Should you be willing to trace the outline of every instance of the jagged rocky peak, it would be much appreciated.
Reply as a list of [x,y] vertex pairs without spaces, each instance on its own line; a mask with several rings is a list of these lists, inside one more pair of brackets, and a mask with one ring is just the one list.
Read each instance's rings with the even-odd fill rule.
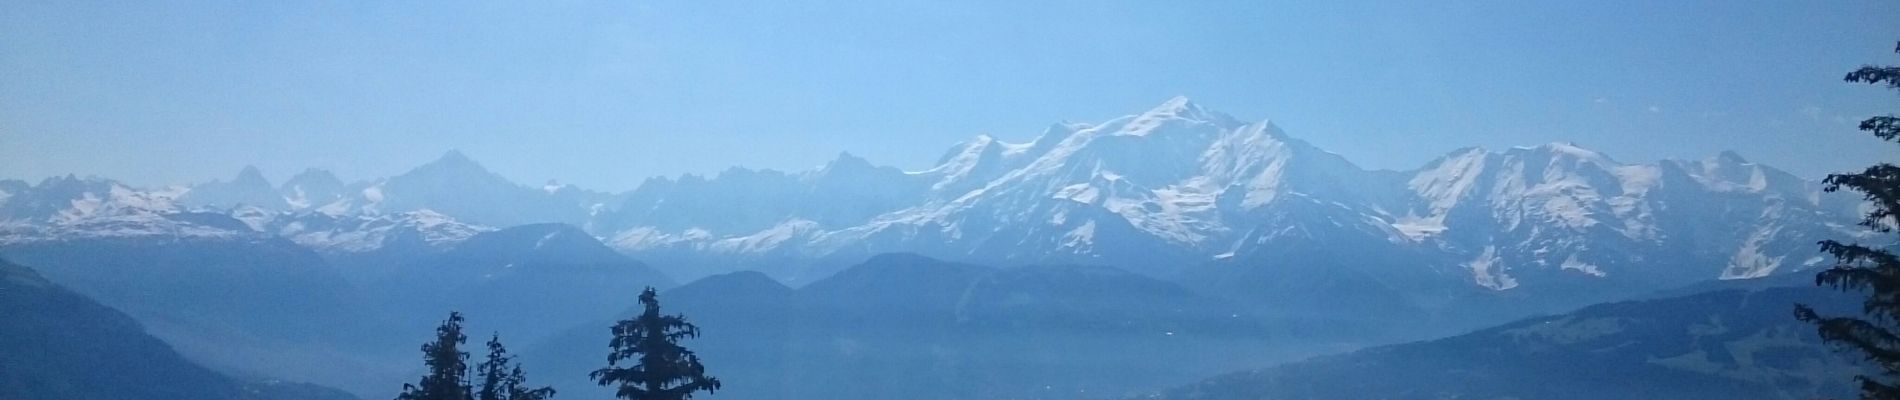
[[341,188],[345,185],[344,182],[328,170],[316,168],[309,168],[294,175],[283,183],[283,187],[287,189],[296,187],[309,188]]
[[863,174],[867,171],[873,171],[885,168],[877,166],[863,158],[848,152],[841,152],[834,158],[813,172],[818,176]]
[[235,185],[247,187],[270,187],[271,185],[258,168],[253,165],[245,165],[231,182]]
[[329,171],[315,168],[311,168],[294,175],[277,188],[292,210],[301,210],[325,206],[338,203],[346,197],[346,187],[344,183]]
[[[909,173],[894,167],[875,165],[865,159],[843,151],[837,158],[818,169],[801,175],[807,184],[813,185],[812,190],[823,193],[813,193],[817,197],[828,195],[844,197],[846,201],[854,198],[873,197],[894,200],[907,197],[919,196],[932,179],[921,173]],[[895,205],[880,205],[873,208],[881,209]],[[869,204],[857,204],[861,206],[872,206]]]
[[73,174],[69,174],[62,176],[54,176],[43,179],[35,188],[48,193],[76,194],[90,192],[105,192],[118,185],[116,181],[94,176],[79,177]]
[[415,168],[403,174],[388,178],[383,184],[384,196],[420,196],[436,200],[465,202],[479,200],[458,197],[457,191],[468,193],[481,193],[493,196],[497,195],[520,196],[521,192],[544,195],[540,190],[516,183],[491,171],[458,150],[449,150],[436,159]]
[[450,149],[432,163],[444,165],[465,165],[480,166],[474,161],[458,149]]
[[235,177],[228,181],[219,180],[192,186],[179,200],[184,205],[194,207],[211,207],[225,209],[243,206],[251,206],[274,210],[285,209],[286,202],[276,189],[255,166],[246,165]]
[[492,174],[485,167],[458,150],[449,150],[439,157],[412,170],[406,175],[425,174],[472,174],[485,175]]

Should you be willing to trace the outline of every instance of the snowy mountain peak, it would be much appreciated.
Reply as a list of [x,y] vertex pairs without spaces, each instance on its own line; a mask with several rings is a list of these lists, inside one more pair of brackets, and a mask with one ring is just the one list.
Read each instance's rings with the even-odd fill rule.
[[1456,159],[1476,157],[1484,157],[1493,153],[1481,146],[1469,146],[1452,150],[1452,151],[1432,162],[1434,164],[1442,162],[1451,159]]
[[1596,151],[1580,146],[1573,142],[1562,141],[1548,143],[1533,147],[1514,147],[1506,154],[1524,154],[1528,153],[1562,159],[1570,159],[1613,164],[1614,162],[1604,155]]
[[[1119,136],[1146,136],[1156,133],[1167,133],[1183,130],[1174,128],[1183,125],[1192,125],[1211,124],[1229,128],[1239,125],[1233,118],[1224,114],[1209,111],[1182,96],[1177,96],[1141,114],[1109,122],[1100,126],[1083,129],[1078,131]],[[1105,129],[1112,126],[1119,129]]]
[[986,134],[981,134],[971,140],[960,142],[952,146],[940,156],[936,162],[939,167],[951,164],[966,165],[974,162],[995,144],[997,140]]
[[1174,96],[1141,115],[1145,117],[1178,117],[1203,120],[1207,119],[1209,113],[1203,108],[1185,96]]

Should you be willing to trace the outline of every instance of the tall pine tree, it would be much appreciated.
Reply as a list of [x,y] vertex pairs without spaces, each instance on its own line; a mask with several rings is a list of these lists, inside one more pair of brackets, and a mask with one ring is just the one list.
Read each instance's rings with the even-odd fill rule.
[[472,400],[466,375],[468,370],[466,360],[469,355],[458,348],[467,339],[462,333],[463,316],[456,312],[451,312],[450,316],[438,327],[435,341],[423,345],[424,360],[429,372],[416,384],[405,384],[403,391],[396,399],[401,400]]
[[720,387],[720,380],[705,375],[705,369],[696,355],[678,344],[681,339],[697,337],[700,330],[681,315],[662,315],[654,288],[648,287],[638,298],[645,311],[633,319],[620,321],[614,325],[607,367],[594,371],[589,375],[601,386],[618,385],[616,396],[629,400],[689,400],[693,393],[702,390],[712,393]]
[[[1862,399],[1900,399],[1900,259],[1892,251],[1896,243],[1873,244],[1849,243],[1828,240],[1820,243],[1822,250],[1836,258],[1836,264],[1817,275],[1817,284],[1845,291],[1866,294],[1861,317],[1823,317],[1806,305],[1797,305],[1796,318],[1815,324],[1823,340],[1842,348],[1858,352],[1878,367],[1878,376],[1858,376]],[[1878,233],[1892,233],[1900,224],[1900,166],[1882,162],[1857,173],[1829,175],[1824,181],[1829,192],[1845,189],[1860,192],[1872,207],[1860,224]],[[1888,89],[1900,89],[1900,67],[1868,65],[1848,74],[1844,79],[1849,82],[1886,85]],[[1872,117],[1861,122],[1858,128],[1883,140],[1900,142],[1900,118],[1891,114]],[[1900,54],[1900,44],[1894,50]]]
[[487,344],[489,351],[487,358],[478,367],[482,382],[476,394],[476,400],[543,400],[553,397],[555,390],[549,387],[531,388],[526,386],[525,372],[513,359],[499,340],[499,335],[495,334]]

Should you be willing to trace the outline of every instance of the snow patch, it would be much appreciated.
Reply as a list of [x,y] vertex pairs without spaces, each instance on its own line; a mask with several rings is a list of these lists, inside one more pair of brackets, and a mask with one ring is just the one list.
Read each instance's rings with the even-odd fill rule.
[[1080,250],[1086,250],[1092,248],[1095,240],[1096,228],[1096,222],[1091,220],[1084,223],[1080,226],[1064,234],[1061,244],[1057,247],[1062,248]]
[[381,185],[376,185],[363,189],[361,193],[364,199],[371,203],[381,203],[385,198]]
[[1507,290],[1518,286],[1516,279],[1506,274],[1509,268],[1501,262],[1495,246],[1486,246],[1483,252],[1475,259],[1464,265],[1473,273],[1475,283],[1483,287],[1498,291]]
[[1391,223],[1392,228],[1413,241],[1420,241],[1443,233],[1447,228],[1443,222],[1443,216],[1428,218],[1421,218],[1410,214]]
[[1573,253],[1564,260],[1560,265],[1560,270],[1571,270],[1580,272],[1599,278],[1607,276],[1598,266],[1579,260],[1578,255]]
[[549,242],[558,238],[562,232],[557,230],[549,233],[537,241],[533,248],[535,250],[543,250]]
[[1764,248],[1773,238],[1778,229],[1770,228],[1763,228],[1755,231],[1733,255],[1729,264],[1722,272],[1718,279],[1727,280],[1760,278],[1773,273],[1780,265],[1786,255],[1769,255]]

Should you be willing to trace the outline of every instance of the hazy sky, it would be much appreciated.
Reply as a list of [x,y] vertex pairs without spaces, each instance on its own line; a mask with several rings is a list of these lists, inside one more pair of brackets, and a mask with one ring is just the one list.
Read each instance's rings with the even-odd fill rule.
[[1707,157],[1725,148],[1808,177],[1900,157],[1900,146],[1885,145],[1853,129],[1853,122],[1873,113],[1900,112],[1900,94],[1839,81],[1844,72],[1868,62],[1900,64],[1900,1],[1604,1],[1375,2],[1315,5],[1254,1],[645,1],[484,3],[480,2],[112,2],[0,1],[0,176],[35,180],[58,173],[96,174],[148,185],[225,178],[252,163],[276,181],[306,167],[329,168],[348,180],[396,174],[456,147],[508,177],[534,185],[551,178],[605,190],[628,190],[650,175],[715,172],[733,165],[803,170],[845,151],[906,169],[926,166],[950,145],[980,133],[1024,141],[1058,120],[1093,122],[1142,111],[1176,94],[1246,120],[1271,119],[1293,134],[1369,168],[1408,169],[1460,146],[1495,148],[1570,140],[1625,161]]

